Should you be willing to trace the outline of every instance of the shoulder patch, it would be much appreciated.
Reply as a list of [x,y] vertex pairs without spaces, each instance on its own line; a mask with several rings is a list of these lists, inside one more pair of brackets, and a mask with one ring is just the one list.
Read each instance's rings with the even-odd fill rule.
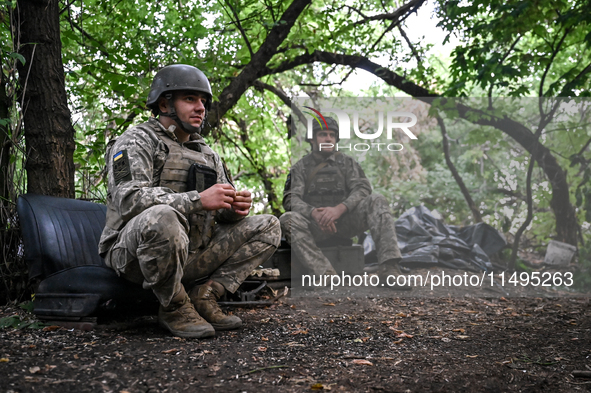
[[121,150],[113,155],[113,173],[116,186],[117,185],[124,181],[132,180],[128,157],[127,150]]

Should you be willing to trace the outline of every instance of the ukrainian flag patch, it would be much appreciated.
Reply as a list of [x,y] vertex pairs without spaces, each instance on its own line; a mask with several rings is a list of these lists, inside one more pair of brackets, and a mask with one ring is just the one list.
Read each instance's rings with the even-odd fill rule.
[[113,173],[116,186],[117,185],[124,181],[128,181],[132,179],[128,157],[127,150],[123,150],[116,153],[113,157]]

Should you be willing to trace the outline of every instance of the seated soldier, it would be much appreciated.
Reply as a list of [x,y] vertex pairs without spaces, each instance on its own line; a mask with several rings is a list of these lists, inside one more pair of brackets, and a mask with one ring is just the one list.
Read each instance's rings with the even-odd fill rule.
[[[147,105],[155,115],[149,121],[131,128],[110,143],[107,149],[108,188],[106,225],[100,239],[99,250],[107,265],[122,277],[153,291],[160,303],[159,322],[175,336],[187,338],[199,338],[213,336],[216,331],[239,328],[243,322],[238,317],[224,314],[216,301],[227,291],[234,293],[252,270],[273,255],[280,241],[279,221],[271,215],[248,216],[253,200],[248,190],[237,191],[220,158],[205,142],[201,134],[212,100],[211,86],[203,72],[192,66],[179,64],[165,67],[156,74],[148,96]],[[198,279],[206,279],[202,286],[194,286]]]
[[315,122],[313,126],[313,138],[309,140],[313,151],[294,164],[285,185],[283,205],[286,211],[280,218],[282,232],[300,262],[315,275],[336,274],[335,270],[317,244],[329,240],[348,240],[369,228],[376,245],[379,266],[378,274],[383,277],[399,274],[398,266],[401,256],[397,242],[394,221],[387,201],[381,194],[373,193],[370,183],[359,164],[351,157],[335,150],[338,139],[338,122],[330,117],[325,117],[328,128]]

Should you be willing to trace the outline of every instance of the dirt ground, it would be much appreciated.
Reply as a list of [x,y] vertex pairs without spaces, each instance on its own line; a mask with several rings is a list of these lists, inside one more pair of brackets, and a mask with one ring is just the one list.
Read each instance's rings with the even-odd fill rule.
[[[303,298],[287,297],[266,308],[241,308],[231,310],[244,320],[244,328],[231,332],[220,332],[212,339],[188,340],[173,337],[158,326],[155,316],[129,317],[124,321],[112,321],[91,331],[70,330],[53,326],[37,329],[19,329],[7,328],[0,330],[0,392],[159,392],[202,391],[259,392],[328,390],[338,392],[563,392],[591,391],[591,380],[572,376],[575,370],[591,371],[591,310],[589,297],[576,298],[513,297],[492,291],[481,299],[458,294],[425,298],[411,297],[399,291],[391,291],[388,296],[318,296],[312,293]],[[25,312],[16,306],[0,307],[0,318]]]

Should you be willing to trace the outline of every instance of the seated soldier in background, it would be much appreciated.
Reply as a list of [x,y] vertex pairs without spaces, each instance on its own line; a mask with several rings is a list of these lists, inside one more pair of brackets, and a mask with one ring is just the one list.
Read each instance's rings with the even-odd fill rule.
[[[122,277],[153,291],[160,303],[159,322],[175,336],[190,338],[200,338],[214,335],[216,330],[236,329],[242,325],[240,318],[224,314],[216,301],[227,291],[234,293],[252,270],[272,256],[280,242],[280,226],[276,217],[267,214],[248,217],[252,202],[251,192],[236,190],[219,156],[205,142],[201,134],[212,100],[211,86],[203,72],[193,66],[179,64],[165,67],[156,74],[148,96],[147,105],[155,115],[147,122],[133,127],[109,143],[105,157],[108,173],[107,218],[98,248],[107,265]],[[200,286],[194,286],[197,280],[206,282]]]
[[330,239],[339,240],[347,240],[369,229],[376,245],[379,266],[378,274],[383,277],[399,274],[398,266],[401,256],[397,242],[394,221],[387,201],[381,194],[373,193],[370,183],[359,164],[351,157],[335,150],[338,139],[338,122],[332,118],[325,117],[328,128],[317,123],[313,123],[313,136],[310,142],[313,151],[293,165],[285,186],[283,204],[286,211],[280,218],[282,232],[298,258],[314,275],[336,274],[332,265],[316,244]]

